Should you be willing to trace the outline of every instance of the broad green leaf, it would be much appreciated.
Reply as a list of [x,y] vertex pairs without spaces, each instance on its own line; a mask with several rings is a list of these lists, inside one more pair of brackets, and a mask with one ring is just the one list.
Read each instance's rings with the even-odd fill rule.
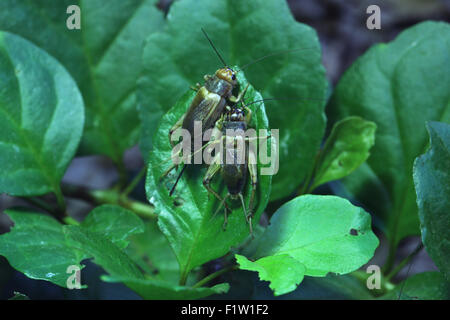
[[410,28],[402,33],[391,43],[376,45],[356,61],[344,75],[337,86],[328,109],[335,120],[352,115],[360,116],[377,124],[376,142],[366,163],[343,181],[348,191],[383,219],[391,246],[395,246],[405,236],[419,234],[419,222],[412,173],[414,159],[425,151],[428,142],[425,126],[425,120],[450,121],[450,93],[449,89],[450,77],[449,67],[450,51],[450,25],[443,22],[424,22]]
[[29,278],[49,281],[65,288],[67,280],[70,275],[66,273],[69,266],[74,265],[83,268],[79,263],[84,257],[83,252],[76,250],[67,244],[65,238],[61,224],[54,219],[44,215],[22,210],[7,210],[6,212],[14,223],[10,232],[0,235],[0,254],[6,257],[10,265],[15,269],[23,273]]
[[429,122],[428,127],[431,149],[423,155],[417,158],[414,164],[414,179],[417,196],[417,202],[419,209],[419,217],[421,225],[422,239],[426,249],[437,266],[446,278],[450,280],[450,211],[450,125],[437,122]]
[[348,175],[363,163],[369,156],[369,149],[374,145],[376,127],[375,123],[363,119],[359,117],[347,117],[334,125],[329,137],[326,141],[325,145],[319,156],[317,167],[314,177],[314,182],[310,190],[324,183],[342,178]]
[[[159,29],[163,22],[162,14],[155,6],[155,0],[111,0],[106,4],[100,0],[47,0],[37,1],[15,0],[2,0],[0,4],[0,29],[17,33],[44,49],[61,62],[73,76],[81,90],[86,107],[86,121],[80,152],[87,154],[104,154],[110,156],[116,163],[121,162],[123,151],[137,142],[140,126],[136,106],[135,82],[140,72],[141,47],[144,39],[151,33]],[[68,6],[76,4],[81,8],[81,30],[69,30],[65,24],[70,15],[66,13]],[[65,94],[64,100],[72,106],[75,101]],[[67,133],[74,133],[69,127],[65,126]]]
[[[371,220],[370,215],[360,208],[353,205],[345,199],[334,196],[305,195],[296,198],[288,202],[275,212],[271,219],[270,224],[259,241],[259,246],[252,258],[257,265],[264,258],[286,255],[297,261],[300,266],[296,267],[297,272],[302,269],[301,275],[320,277],[325,276],[329,273],[344,274],[354,271],[363,265],[372,257],[379,242],[371,229]],[[285,293],[294,290],[301,276],[292,277],[293,259],[287,263],[279,264],[279,268],[285,268],[284,272],[279,270],[271,276],[272,285],[275,281],[283,283]],[[249,269],[247,264],[243,269]],[[291,285],[287,290],[289,282]]]
[[446,281],[442,274],[438,272],[425,272],[417,274],[406,279],[397,285],[394,290],[381,297],[380,299],[387,300],[446,300],[450,299],[450,283]]
[[126,248],[128,245],[130,236],[144,233],[145,227],[141,219],[132,212],[121,207],[113,205],[102,205],[93,209],[80,225],[86,230],[102,234],[102,236],[106,238],[122,249]]
[[[191,90],[184,95],[163,117],[155,134],[152,155],[150,159],[146,183],[147,198],[155,205],[155,211],[159,214],[158,221],[159,228],[165,235],[174,251],[180,266],[182,277],[186,276],[191,269],[204,263],[227,253],[232,246],[236,246],[249,235],[249,227],[245,219],[240,200],[228,202],[233,210],[228,219],[228,223],[225,232],[222,227],[224,221],[223,208],[214,216],[220,204],[218,200],[207,191],[203,185],[202,181],[206,171],[206,165],[188,166],[178,185],[173,197],[169,196],[169,189],[173,184],[178,173],[174,170],[172,174],[160,182],[161,175],[171,164],[171,147],[168,137],[169,130],[176,121],[187,109],[195,93]],[[271,175],[260,175],[262,165],[258,164],[258,182],[255,203],[253,224],[257,222],[268,201],[270,195]],[[249,127],[257,129],[264,129],[269,127],[262,102],[249,105],[252,110],[252,120]],[[219,172],[212,180],[211,187],[224,197],[227,191]],[[246,102],[260,100],[261,96],[250,85],[246,95]],[[245,202],[248,207],[251,190],[251,184],[248,176],[247,182],[243,192]],[[240,86],[245,87],[247,83],[242,72],[237,75]]]
[[228,291],[228,284],[217,285],[211,288],[193,288],[178,286],[175,282],[163,281],[156,279],[146,279],[135,263],[121,248],[126,246],[127,238],[143,231],[143,223],[131,212],[116,206],[106,205],[94,209],[80,226],[72,226],[62,225],[52,218],[44,215],[22,210],[7,210],[6,212],[13,221],[14,225],[11,231],[0,236],[0,254],[6,257],[13,268],[23,273],[30,278],[50,281],[62,287],[66,287],[67,280],[71,273],[67,273],[68,267],[74,265],[83,268],[79,261],[91,258],[109,274],[105,279],[111,282],[123,282],[130,288],[144,298],[151,299],[193,299]]
[[199,288],[195,288],[175,285],[164,281],[149,279],[136,279],[122,278],[110,276],[102,276],[102,280],[109,282],[121,282],[125,283],[136,292],[144,299],[171,300],[177,300],[184,299],[191,300],[206,297],[215,294],[219,294],[226,293],[230,286],[226,283],[218,284],[210,288],[203,287]]
[[258,272],[260,280],[271,282],[270,287],[274,292],[275,295],[281,295],[295,290],[298,284],[303,280],[306,269],[304,265],[297,260],[286,254],[277,255],[265,257],[255,261],[249,261],[246,257],[236,254],[236,259],[240,269]]
[[176,257],[169,243],[163,233],[158,228],[156,221],[149,221],[145,223],[145,233],[133,235],[130,239],[130,244],[127,250],[128,255],[144,270],[149,274],[151,274],[153,279],[162,280],[174,283],[179,283],[180,269]]
[[[124,246],[127,236],[143,231],[143,224],[133,213],[119,207],[108,205],[96,208],[92,211],[80,227],[75,227],[75,231],[69,232],[80,239],[79,243],[66,241],[65,230],[68,226],[63,226],[52,218],[44,215],[22,210],[7,210],[6,212],[14,223],[11,231],[0,236],[0,254],[7,258],[12,267],[23,273],[30,278],[50,281],[65,288],[68,275],[66,271],[70,265],[80,266],[80,261],[90,256],[95,249],[104,254],[105,247],[110,246],[114,248],[109,257],[117,265],[121,260],[126,260],[117,246],[113,242],[120,246]],[[87,243],[87,236],[95,239],[94,247],[90,248],[86,245],[80,244],[81,240]],[[120,222],[121,226],[116,226],[114,222]],[[109,272],[105,265],[98,263]]]
[[66,241],[69,246],[84,253],[84,258],[94,258],[94,262],[99,265],[109,273],[114,276],[120,276],[139,279],[144,279],[143,275],[134,262],[120,249],[110,241],[110,240],[98,233],[90,231],[78,226],[63,226],[63,232],[66,237]]
[[[280,170],[274,177],[274,188],[271,199],[281,198],[292,193],[312,168],[313,160],[324,133],[325,119],[323,112],[326,92],[326,82],[324,69],[321,63],[321,55],[318,39],[313,29],[294,20],[285,1],[273,0],[256,0],[252,1],[226,0],[213,1],[205,0],[185,0],[174,2],[167,17],[166,28],[161,32],[152,34],[147,40],[143,54],[143,73],[138,82],[138,98],[143,126],[143,134],[140,145],[144,157],[149,161],[153,155],[150,152],[156,125],[161,116],[178,101],[190,86],[203,82],[203,75],[213,73],[222,66],[218,58],[200,30],[204,28],[229,66],[237,65],[241,67],[264,56],[279,52],[244,69],[249,81],[265,98],[279,98],[280,100],[267,102],[267,112],[272,129],[280,129]],[[285,52],[291,49],[299,49],[295,51]]]
[[15,35],[5,32],[0,32],[0,117],[1,121],[0,132],[0,193],[5,192],[12,195],[21,196],[39,195],[51,192],[60,193],[60,181],[78,146],[82,133],[84,118],[84,110],[82,98],[74,81],[63,67],[52,57],[31,43]]

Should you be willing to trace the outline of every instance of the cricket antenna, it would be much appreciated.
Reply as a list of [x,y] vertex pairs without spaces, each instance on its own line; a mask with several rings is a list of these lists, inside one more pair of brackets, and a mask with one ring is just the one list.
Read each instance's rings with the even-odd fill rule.
[[307,98],[307,99],[288,98],[264,98],[266,99],[262,99],[250,102],[251,103],[245,103],[245,104],[247,107],[253,104],[262,102],[273,101],[326,101],[326,99]]
[[249,66],[255,63],[270,57],[286,53],[288,53],[303,50],[315,50],[318,48],[295,48],[297,49],[292,49],[284,50],[272,53],[259,58],[248,63],[242,67],[241,67],[239,71],[243,70]]
[[183,167],[176,180],[170,191],[169,196],[173,196],[171,195],[174,193],[177,183],[178,185],[179,180],[181,177],[183,173],[186,168],[186,164],[184,164]]
[[212,47],[221,61],[223,63],[224,67],[228,66],[227,64],[222,57],[214,45],[212,41],[207,34],[203,28],[201,28],[202,31]]

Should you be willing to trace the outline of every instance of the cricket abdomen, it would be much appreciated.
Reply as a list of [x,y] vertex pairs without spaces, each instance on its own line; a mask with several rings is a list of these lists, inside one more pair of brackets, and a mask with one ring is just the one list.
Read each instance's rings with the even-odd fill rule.
[[222,167],[222,176],[224,181],[231,196],[237,195],[243,191],[245,185],[246,179],[246,167],[244,164],[238,165],[234,165],[224,164]]

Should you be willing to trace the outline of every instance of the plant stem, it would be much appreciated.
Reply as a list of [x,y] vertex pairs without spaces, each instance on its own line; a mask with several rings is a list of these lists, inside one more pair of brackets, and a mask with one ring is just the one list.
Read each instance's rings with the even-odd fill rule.
[[114,204],[119,205],[134,212],[140,216],[144,218],[157,218],[157,216],[154,212],[154,207],[139,201],[132,200],[125,196],[123,196],[115,190],[95,190],[89,192],[90,196],[98,203],[109,204]]
[[391,270],[395,261],[396,251],[397,253],[397,247],[395,244],[395,239],[389,241],[389,247],[388,256],[386,262],[383,267],[383,273],[386,274],[390,273]]
[[58,208],[53,207],[52,205],[45,201],[41,199],[34,197],[19,197],[23,200],[29,203],[34,206],[39,208],[45,211],[51,215],[56,219],[62,223],[64,222],[64,219],[68,217],[64,200],[64,198],[61,192],[59,195],[55,192],[58,204]]
[[115,163],[119,176],[118,184],[120,190],[121,189],[126,185],[127,181],[127,175],[125,165],[121,158],[119,160],[115,162]]
[[80,225],[80,223],[71,217],[69,216],[65,216],[67,217],[63,218],[63,222],[68,225]]
[[185,286],[186,284],[187,278],[189,273],[186,268],[181,274],[179,284],[181,286]]
[[64,186],[64,192],[70,197],[78,198],[97,205],[102,204],[112,204],[121,206],[134,212],[143,218],[149,218],[153,219],[157,218],[157,214],[154,213],[154,208],[152,205],[144,203],[139,201],[133,200],[125,196],[121,195],[117,189],[99,190],[95,190],[91,191],[84,188],[69,186]]
[[305,180],[303,185],[302,185],[297,193],[297,197],[298,196],[311,192],[312,183],[313,183],[315,177],[314,177],[316,169],[321,152],[319,151],[316,156],[314,162],[313,166],[309,172],[308,175]]
[[232,265],[217,271],[207,276],[193,285],[193,288],[197,288],[202,286],[206,284],[212,280],[213,279],[225,273],[236,270],[238,269],[238,265]]
[[66,216],[67,216],[65,199],[61,189],[60,185],[57,185],[54,189],[54,193],[56,197],[57,202],[60,213],[63,218]]
[[422,250],[424,244],[421,242],[412,253],[402,260],[390,273],[386,275],[386,279],[389,281],[399,272]]
[[127,196],[134,190],[137,185],[141,180],[144,176],[146,172],[147,167],[145,166],[144,166],[133,179],[127,187],[123,190],[122,195],[123,196]]
[[44,210],[51,214],[56,216],[55,210],[45,201],[42,200],[38,198],[30,197],[21,197],[21,199],[39,208]]

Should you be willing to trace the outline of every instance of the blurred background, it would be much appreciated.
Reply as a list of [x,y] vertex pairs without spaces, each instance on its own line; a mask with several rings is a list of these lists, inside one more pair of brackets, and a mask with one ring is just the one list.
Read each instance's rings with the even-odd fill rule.
[[[426,20],[450,21],[450,0],[386,0],[382,1],[368,0],[287,0],[289,6],[295,19],[312,27],[317,31],[322,46],[323,62],[332,88],[345,70],[373,44],[391,41],[403,30],[419,22]],[[109,284],[98,281],[99,275],[104,273],[102,269],[89,262],[84,262],[88,265],[83,271],[82,281],[90,287],[86,290],[68,290],[44,281],[31,280],[10,267],[6,259],[0,256],[0,299],[9,299],[15,290],[25,294],[32,299],[138,299],[139,297],[121,284]],[[105,189],[111,186],[119,177],[110,159],[99,156],[88,157],[75,158],[66,173],[63,182],[91,189]],[[240,272],[235,272],[229,280],[224,277],[223,281],[233,281],[232,289],[226,297],[233,298],[242,298],[271,299],[273,295],[265,283],[258,282],[256,274],[252,277],[247,272],[244,278]],[[323,281],[312,278],[305,280],[296,292],[280,297],[286,299],[306,298],[310,299],[345,298],[347,296],[336,296],[331,285]],[[423,248],[412,260],[412,264],[399,273],[394,282],[401,281],[406,275],[409,267],[409,275],[437,269]],[[2,211],[13,206],[27,206],[26,202],[1,194],[0,199],[0,234],[9,231],[11,222]],[[142,168],[143,162],[138,147],[133,147],[125,154],[126,169],[131,173],[131,178]],[[381,10],[381,30],[369,30],[366,26],[366,21],[369,16],[366,12],[368,5],[378,5]],[[81,218],[93,208],[89,204],[79,200],[67,199],[69,211],[76,217]],[[414,251],[420,241],[420,237],[410,237],[401,242],[397,258],[399,261]],[[378,233],[381,244],[370,264],[382,264],[387,252],[383,236]],[[145,202],[143,180],[140,185],[131,196]],[[160,0],[157,5],[164,13],[169,10],[172,0]],[[345,279],[348,290],[352,290],[351,279]],[[205,267],[215,269],[215,261]]]

